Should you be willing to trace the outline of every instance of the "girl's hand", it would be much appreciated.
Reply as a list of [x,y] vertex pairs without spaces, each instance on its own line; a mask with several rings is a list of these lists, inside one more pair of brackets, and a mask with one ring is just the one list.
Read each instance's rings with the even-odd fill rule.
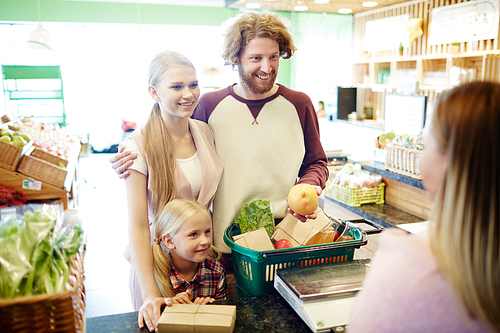
[[182,292],[176,295],[172,298],[172,302],[175,304],[192,304],[191,298],[192,296],[190,291],[185,291],[187,292]]
[[157,324],[160,318],[161,314],[161,307],[164,303],[168,306],[172,306],[172,299],[168,298],[158,297],[146,297],[143,304],[139,310],[138,323],[139,327],[143,328],[145,323],[147,328],[152,332],[157,330]]
[[215,300],[214,298],[208,297],[197,297],[194,302],[194,304],[196,304],[205,305],[209,303],[213,303]]

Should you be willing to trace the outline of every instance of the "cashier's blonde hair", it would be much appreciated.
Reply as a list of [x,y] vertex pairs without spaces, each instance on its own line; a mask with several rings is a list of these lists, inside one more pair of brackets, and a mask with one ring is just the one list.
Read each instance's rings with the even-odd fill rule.
[[[175,174],[176,160],[173,151],[173,144],[161,114],[161,110],[158,102],[155,102],[148,119],[142,130],[145,156],[148,162],[148,168],[150,168],[148,175],[151,186],[152,198],[150,198],[153,211],[156,214],[170,201],[176,197],[176,181]],[[191,61],[181,54],[173,51],[166,51],[156,54],[150,63],[148,84],[155,87],[160,83],[162,75],[170,68],[179,65],[188,66],[195,69]]]
[[240,56],[243,48],[254,38],[270,38],[276,41],[279,45],[279,55],[284,59],[288,59],[292,57],[296,49],[290,30],[289,24],[284,18],[277,14],[272,12],[255,12],[249,11],[229,20],[230,24],[226,30],[224,35],[223,52],[222,56],[225,61],[226,65],[237,65],[240,61]]
[[[211,215],[207,208],[195,200],[183,199],[174,199],[165,206],[156,216],[154,220],[155,239],[153,245],[154,278],[156,283],[157,289],[161,297],[171,297],[175,296],[172,290],[170,279],[171,268],[173,263],[170,251],[162,242],[163,237],[167,235],[174,237],[184,222],[195,216],[200,215],[204,217],[207,221],[211,222]],[[213,246],[210,246],[206,253],[206,258],[210,260],[219,260],[222,255],[220,251]]]
[[448,159],[448,167],[444,183],[434,199],[431,218],[437,224],[433,234],[432,249],[442,273],[463,305],[463,313],[477,319],[496,331],[500,331],[500,131],[500,85],[495,83],[475,82],[454,88],[439,97],[431,122],[431,131]]

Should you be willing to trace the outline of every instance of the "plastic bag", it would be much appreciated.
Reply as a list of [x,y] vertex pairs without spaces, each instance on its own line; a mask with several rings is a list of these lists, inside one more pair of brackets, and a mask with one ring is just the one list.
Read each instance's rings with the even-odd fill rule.
[[69,265],[70,259],[78,250],[82,242],[82,228],[77,226],[70,229],[69,236],[55,231],[57,222],[60,221],[58,206],[50,205],[26,205],[17,207],[14,216],[3,217],[0,221],[0,298],[10,298],[27,295],[58,292],[64,290],[70,272]]

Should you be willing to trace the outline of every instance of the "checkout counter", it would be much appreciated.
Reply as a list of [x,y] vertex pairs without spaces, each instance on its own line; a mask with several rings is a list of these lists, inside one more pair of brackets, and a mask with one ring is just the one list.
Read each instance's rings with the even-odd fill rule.
[[[401,188],[412,191],[412,196],[419,195],[426,195],[421,182],[410,178],[385,171],[382,164],[371,162],[361,162],[363,169],[375,173],[381,174],[389,192],[389,199],[386,194],[386,204],[379,205],[373,204],[362,205],[361,207],[350,207],[330,198],[321,196],[319,206],[329,215],[344,219],[354,219],[365,218],[381,225],[386,228],[399,226],[403,228],[414,223],[416,226],[426,219],[397,207],[398,203],[393,202],[391,191],[397,191],[397,197],[401,196]],[[234,332],[276,332],[290,333],[313,332],[287,301],[279,294],[266,295],[217,301],[213,304],[230,305],[237,305],[237,314]],[[98,333],[103,332],[121,332],[125,333],[142,332],[148,332],[147,328],[139,329],[137,322],[138,312],[132,312],[123,314],[86,318],[86,332]],[[354,251],[354,259],[360,259],[371,258],[378,247],[378,233],[368,234],[368,244]],[[345,324],[331,328],[328,332],[345,332]],[[421,215],[427,214],[425,210]],[[425,201],[423,205],[429,205]],[[407,206],[402,202],[403,207]]]

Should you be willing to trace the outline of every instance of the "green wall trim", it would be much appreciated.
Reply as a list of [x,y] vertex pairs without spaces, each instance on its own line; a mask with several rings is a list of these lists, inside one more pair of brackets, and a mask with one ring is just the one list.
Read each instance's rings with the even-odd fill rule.
[[[218,26],[230,17],[235,15],[238,11],[217,7],[195,7],[149,4],[112,3],[53,0],[40,0],[41,18],[42,22],[65,22],[88,23],[128,23],[134,24],[138,23],[138,8],[140,8],[140,24],[198,25]],[[38,21],[37,0],[0,0],[0,21]]]

